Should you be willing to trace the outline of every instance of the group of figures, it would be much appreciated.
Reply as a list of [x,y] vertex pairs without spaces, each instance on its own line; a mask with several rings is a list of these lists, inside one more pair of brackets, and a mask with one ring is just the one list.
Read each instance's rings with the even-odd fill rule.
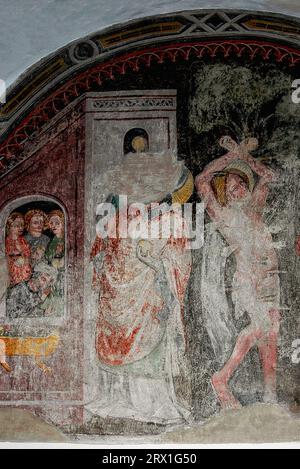
[[6,315],[9,319],[41,317],[62,315],[64,306],[64,282],[65,260],[65,224],[64,215],[61,210],[54,210],[47,214],[42,209],[30,209],[24,214],[15,210],[9,217],[6,226],[5,250],[8,272],[8,286],[6,298]]
[[[172,423],[188,419],[190,414],[189,405],[176,391],[177,378],[186,374],[186,334],[184,320],[185,298],[192,268],[192,254],[189,248],[189,232],[184,230],[182,237],[176,237],[173,232],[168,239],[101,238],[98,234],[93,247],[91,257],[94,267],[94,283],[98,296],[98,314],[96,346],[101,372],[100,395],[86,407],[93,413],[105,417],[129,418],[144,421]],[[278,260],[270,231],[264,222],[263,215],[269,191],[269,185],[276,181],[276,173],[250,155],[259,143],[255,138],[246,139],[240,145],[230,137],[223,137],[219,144],[227,151],[225,155],[209,164],[197,178],[195,183],[197,192],[206,207],[206,211],[216,232],[226,241],[228,257],[234,253],[236,266],[232,287],[232,301],[234,305],[236,319],[248,313],[249,324],[239,335],[235,345],[227,355],[222,368],[211,377],[212,388],[223,408],[237,408],[241,405],[230,388],[230,380],[247,354],[254,346],[258,347],[264,374],[265,402],[276,402],[277,343],[280,326],[280,288]],[[158,192],[159,184],[162,194],[170,177],[170,162],[166,161],[169,170],[153,171],[153,181],[148,179],[142,188],[140,175],[126,170],[126,162],[119,174],[126,174],[126,184],[133,201],[148,204],[160,201],[151,196],[153,184],[153,193]],[[189,178],[180,177],[181,184],[173,189],[182,195],[181,203],[186,203],[191,193],[185,187]],[[138,152],[134,156],[139,170],[156,156]],[[172,206],[166,204],[157,217],[181,217],[173,211]],[[218,324],[225,315],[215,309],[212,313],[214,323]],[[135,214],[131,213],[127,222],[136,222]],[[139,183],[139,195],[130,192]],[[184,224],[183,218],[177,222],[177,226]],[[213,296],[211,284],[208,295]],[[174,165],[174,176],[179,168]],[[218,343],[220,349],[226,344]],[[118,221],[111,224],[117,226]]]
[[[96,347],[99,370],[98,393],[85,407],[92,413],[102,417],[133,419],[145,422],[170,423],[188,420],[190,415],[189,403],[183,394],[178,398],[178,382],[188,382],[188,368],[186,358],[187,341],[184,314],[187,308],[186,293],[192,270],[191,236],[183,212],[175,210],[170,200],[184,204],[189,200],[194,188],[193,177],[186,167],[171,154],[150,154],[141,136],[134,141],[134,153],[127,154],[121,166],[112,171],[111,179],[116,185],[109,199],[115,208],[107,223],[107,236],[102,238],[98,231],[91,253],[91,260],[94,272],[93,281],[97,304]],[[222,157],[213,161],[196,178],[195,187],[215,231],[227,245],[227,257],[234,255],[236,265],[231,290],[236,319],[248,314],[248,326],[244,328],[230,350],[226,350],[220,333],[218,339],[206,324],[212,343],[217,340],[219,349],[224,348],[222,368],[211,377],[211,385],[222,407],[236,409],[241,405],[230,388],[230,380],[247,354],[254,346],[258,347],[263,370],[266,402],[276,402],[276,380],[278,337],[280,326],[280,293],[279,262],[270,231],[263,218],[270,186],[277,178],[276,173],[251,155],[259,143],[253,137],[238,143],[226,135],[219,143],[226,151]],[[6,297],[6,314],[9,319],[44,317],[62,314],[64,305],[65,237],[65,221],[63,212],[57,209],[47,212],[32,207],[23,214],[21,210],[12,213],[7,220],[5,245],[9,284]],[[174,228],[167,237],[135,236],[144,217],[149,225],[156,221],[162,223],[168,218],[170,226],[180,228],[178,234]],[[143,204],[147,213],[142,213],[140,207],[122,212],[118,203],[120,194],[127,194],[129,204]],[[214,326],[220,325],[224,319],[226,306],[224,302],[219,309],[212,307],[210,313]],[[121,220],[125,215],[130,236],[121,236],[118,230]],[[8,371],[4,343],[0,339],[0,364]],[[206,292],[203,288],[201,299],[205,304],[205,297],[213,298],[212,284]],[[153,211],[152,206],[156,203],[159,209]]]

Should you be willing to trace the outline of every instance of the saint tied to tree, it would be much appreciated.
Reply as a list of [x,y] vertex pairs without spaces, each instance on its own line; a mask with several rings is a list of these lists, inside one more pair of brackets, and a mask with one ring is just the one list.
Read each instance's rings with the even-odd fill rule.
[[[221,146],[228,150],[227,154],[209,164],[196,179],[196,186],[199,194],[206,204],[206,210],[218,229],[234,253],[236,260],[236,270],[233,281],[232,295],[237,319],[247,312],[251,321],[249,326],[242,331],[238,338],[231,356],[221,371],[217,372],[212,379],[213,386],[223,407],[236,408],[240,405],[229,389],[229,382],[234,373],[251,348],[257,344],[263,367],[265,386],[265,402],[276,402],[276,384],[277,346],[280,323],[280,285],[278,273],[278,260],[270,233],[263,220],[263,213],[269,191],[269,183],[276,181],[276,174],[251,156],[249,152],[257,148],[258,143],[256,139],[246,139],[239,145],[229,137],[223,137],[220,142]],[[254,172],[259,180],[255,186]]]

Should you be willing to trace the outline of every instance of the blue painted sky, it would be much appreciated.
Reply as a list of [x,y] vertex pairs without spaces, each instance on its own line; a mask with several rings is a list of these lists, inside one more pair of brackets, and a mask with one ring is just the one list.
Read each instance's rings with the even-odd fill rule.
[[29,67],[45,56],[61,47],[67,43],[108,26],[136,18],[175,11],[203,8],[238,8],[273,11],[300,16],[300,7],[299,0],[148,0],[0,0],[0,78],[5,80],[9,86]]

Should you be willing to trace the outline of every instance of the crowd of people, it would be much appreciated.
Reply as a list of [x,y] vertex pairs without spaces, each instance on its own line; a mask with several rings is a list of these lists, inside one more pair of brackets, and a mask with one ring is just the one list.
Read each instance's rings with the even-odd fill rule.
[[63,309],[65,256],[65,220],[64,213],[60,210],[54,210],[47,214],[39,209],[33,209],[24,214],[20,212],[13,212],[7,219],[5,249],[9,275],[9,287],[7,292],[6,311],[8,317],[12,319],[22,317],[41,317],[61,314]]

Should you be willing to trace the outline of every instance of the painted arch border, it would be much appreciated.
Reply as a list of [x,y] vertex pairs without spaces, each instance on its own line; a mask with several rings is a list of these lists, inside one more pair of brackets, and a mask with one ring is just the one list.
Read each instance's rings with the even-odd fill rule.
[[[112,55],[137,47],[143,47],[168,41],[176,42],[183,40],[201,39],[205,40],[218,39],[263,38],[269,40],[281,41],[287,45],[300,47],[300,18],[281,13],[240,9],[202,9],[197,10],[178,11],[136,19],[111,26],[77,39],[45,57],[29,68],[20,77],[7,91],[7,103],[0,107],[0,132],[15,119],[23,105],[31,105],[36,99],[36,95],[52,86],[53,82],[65,81],[88,66],[110,59]],[[84,47],[84,52],[77,52],[80,47]],[[12,100],[15,106],[10,106]]]
[[[16,116],[7,122],[5,126],[0,121],[0,179],[4,176],[27,158],[26,149],[29,145],[34,147],[38,140],[40,133],[54,116],[85,93],[90,91],[95,83],[101,89],[102,84],[112,80],[117,76],[122,76],[130,72],[138,72],[141,67],[151,68],[152,64],[162,64],[168,61],[188,60],[193,56],[199,59],[209,56],[212,60],[221,54],[225,60],[233,55],[239,57],[247,57],[250,61],[259,56],[264,61],[272,60],[278,63],[284,63],[293,68],[300,65],[300,19],[277,14],[230,10],[199,10],[152,17],[137,21],[126,23],[124,28],[129,24],[138,25],[145,21],[182,17],[195,19],[198,14],[208,17],[216,14],[237,19],[248,14],[255,15],[259,18],[267,15],[275,20],[282,19],[283,24],[289,20],[294,22],[299,28],[299,40],[284,33],[271,38],[269,34],[259,32],[248,34],[244,31],[236,30],[237,34],[227,33],[227,37],[220,38],[220,32],[214,31],[198,33],[196,37],[185,33],[176,38],[162,38],[158,36],[140,44],[130,44],[125,47],[118,47],[108,54],[99,55],[95,58],[95,48],[92,48],[94,56],[79,66],[76,64],[66,75],[64,80],[50,79],[42,89],[37,89],[30,103],[25,102]],[[102,34],[119,30],[122,26],[118,25],[102,32]],[[30,72],[27,72],[15,86],[29,79]],[[41,63],[47,72],[47,58]],[[78,44],[83,41],[92,39],[85,38],[74,42]],[[58,57],[61,50],[51,56]],[[65,47],[70,48],[74,48],[74,43]],[[159,45],[154,46],[154,42]]]

